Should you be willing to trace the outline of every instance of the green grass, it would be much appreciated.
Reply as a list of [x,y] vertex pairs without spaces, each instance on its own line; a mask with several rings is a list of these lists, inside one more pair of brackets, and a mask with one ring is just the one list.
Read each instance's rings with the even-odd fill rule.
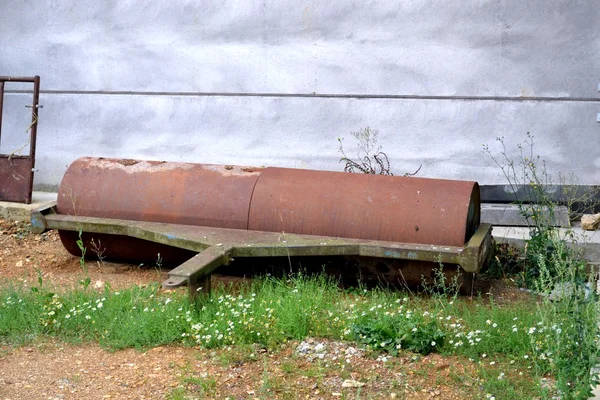
[[92,340],[97,341],[104,346],[116,349],[130,347],[150,347],[179,341],[188,324],[180,315],[189,310],[189,306],[181,295],[175,302],[170,298],[157,296],[157,285],[143,288],[138,287],[120,292],[107,291],[100,293],[90,290],[80,290],[58,294],[41,286],[32,291],[24,289],[3,289],[0,293],[0,337],[5,343],[20,344],[42,335],[54,336],[69,342]]
[[[63,293],[56,293],[41,284],[34,288],[0,288],[0,342],[9,345],[20,345],[45,337],[54,337],[67,342],[96,341],[108,349],[145,348],[168,344],[177,344],[216,348],[231,346],[243,348],[253,344],[272,349],[289,340],[302,340],[308,336],[357,341],[373,351],[395,354],[408,350],[419,353],[439,352],[444,355],[465,357],[487,377],[484,387],[492,393],[503,393],[509,399],[542,391],[539,385],[529,381],[526,389],[509,387],[519,375],[516,371],[525,371],[525,378],[540,377],[553,372],[552,354],[545,354],[550,335],[556,335],[556,319],[544,305],[536,305],[535,300],[504,305],[443,295],[419,296],[384,290],[342,291],[335,282],[324,276],[310,277],[300,275],[283,280],[268,278],[260,279],[239,288],[217,288],[209,300],[191,305],[183,293],[161,291],[158,286],[133,287],[122,291],[105,290],[99,293],[83,284],[82,289]],[[568,345],[564,348],[576,349],[576,345]]]

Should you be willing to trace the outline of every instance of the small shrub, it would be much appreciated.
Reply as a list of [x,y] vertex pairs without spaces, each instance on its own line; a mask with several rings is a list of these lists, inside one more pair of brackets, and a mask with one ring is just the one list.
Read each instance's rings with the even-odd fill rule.
[[424,322],[420,321],[408,320],[403,316],[377,318],[373,320],[369,318],[360,320],[352,326],[352,330],[355,340],[367,345],[372,349],[378,351],[384,351],[393,355],[397,355],[400,349],[406,350],[425,355],[429,354],[440,349],[444,344],[445,335],[435,321]]
[[390,165],[387,154],[382,151],[381,147],[378,143],[378,131],[367,127],[355,132],[350,133],[358,141],[358,150],[356,160],[348,158],[343,148],[343,139],[338,137],[339,145],[339,150],[342,155],[340,161],[345,163],[344,172],[359,172],[367,174],[390,175],[394,175],[390,170]]
[[402,347],[407,350],[425,355],[437,350],[444,345],[445,334],[441,331],[436,322],[430,321],[428,323],[411,328],[408,332],[404,334],[401,340]]
[[[378,142],[379,131],[367,127],[357,131],[350,133],[356,140],[358,144],[358,151],[354,159],[347,156],[343,147],[343,138],[338,138],[339,146],[339,151],[342,155],[340,162],[345,163],[344,172],[383,175],[394,175],[391,171],[389,160],[387,154],[382,151],[382,147]],[[422,164],[414,173],[407,173],[403,176],[413,176],[417,174],[421,168]]]

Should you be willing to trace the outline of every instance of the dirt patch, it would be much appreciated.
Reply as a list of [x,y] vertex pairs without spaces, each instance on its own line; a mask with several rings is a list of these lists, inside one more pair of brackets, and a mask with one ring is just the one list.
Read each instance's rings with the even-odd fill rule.
[[142,353],[134,350],[128,350],[110,353],[92,344],[81,346],[68,346],[57,343],[45,343],[38,346],[17,349],[0,359],[0,392],[2,398],[15,399],[103,399],[107,398],[132,399],[143,399],[160,398],[155,395],[168,393],[169,389],[178,385],[178,367],[185,365],[189,357],[182,348],[174,348],[161,353],[155,352]]
[[65,250],[56,231],[50,231],[40,235],[31,234],[27,223],[4,220],[0,220],[0,284],[22,284],[26,286],[37,284],[39,276],[47,283],[60,288],[68,289],[74,287],[85,276],[89,276],[91,281],[99,285],[104,282],[110,282],[113,288],[122,288],[137,284],[145,284],[156,281],[161,282],[166,276],[166,272],[151,268],[141,268],[137,265],[91,262],[86,263],[87,275],[85,274],[78,258],[72,255]]
[[300,345],[296,342],[287,343],[279,351],[271,352],[255,347],[213,351],[179,347],[159,347],[143,352],[132,349],[108,353],[94,344],[70,346],[59,343],[46,343],[14,350],[0,359],[0,395],[6,399],[156,399],[175,398],[178,394],[192,398],[231,399],[317,399],[398,398],[421,399],[463,399],[474,384],[468,379],[470,366],[435,355],[422,358],[409,356],[386,359],[369,357],[361,353],[348,355],[353,348],[343,343],[327,341],[312,341],[323,347],[322,358],[310,358],[298,352]]

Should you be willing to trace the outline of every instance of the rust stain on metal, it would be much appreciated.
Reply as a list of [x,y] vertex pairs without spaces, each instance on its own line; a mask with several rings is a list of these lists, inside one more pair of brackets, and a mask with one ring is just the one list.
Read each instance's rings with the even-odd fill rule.
[[118,160],[117,162],[124,166],[129,166],[134,165],[140,162],[138,160],[128,159],[120,159],[122,160]]
[[[195,252],[167,245],[121,235],[82,232],[81,238],[84,246],[87,250],[86,257],[94,258],[96,255],[93,250],[100,243],[102,253],[102,257],[111,260],[138,264],[143,263],[146,265],[155,265],[159,256],[162,264],[168,266],[179,265],[195,255]],[[81,257],[81,251],[77,244],[80,234],[76,231],[59,230],[59,235],[64,247],[68,252],[77,257]]]
[[261,174],[254,191],[251,205],[248,229],[254,230],[389,241],[438,245],[463,246],[479,226],[479,211],[480,207],[479,190],[477,182],[457,181],[395,176],[385,176],[280,168],[266,168]]
[[30,107],[32,111],[32,119],[30,124],[26,131],[29,135],[29,155],[0,154],[0,201],[9,201],[30,204],[32,194],[35,163],[35,154],[37,133],[38,117],[40,80],[39,76],[31,77],[20,77],[0,76],[0,138],[1,140],[2,117],[5,82],[20,82],[33,83],[33,99]]
[[[249,174],[258,176],[263,169],[255,167],[232,166],[229,169],[222,165],[210,164],[181,163],[175,162],[156,161],[121,159],[101,158],[84,157],[91,168],[98,168],[106,171],[111,170],[120,170],[128,174],[135,175],[141,173],[150,173],[174,171],[174,176],[177,176],[185,171],[197,171],[202,170],[211,171],[222,176],[237,176]],[[199,175],[192,172],[188,173],[192,175],[198,175],[201,179],[201,174]]]
[[212,171],[217,172],[224,176],[232,176],[249,175],[253,175],[258,176],[263,169],[262,168],[227,165],[225,166],[221,165],[205,164],[198,164],[204,168]]
[[22,157],[14,157],[9,160],[8,157],[0,156],[0,201],[8,201],[15,202],[30,203],[30,188],[28,179],[31,174],[31,159]]
[[[259,175],[258,171],[252,174],[243,172],[239,166],[227,171],[223,166],[181,163],[142,161],[126,166],[116,159],[80,158],[71,164],[64,176],[59,188],[57,210],[61,214],[141,221],[161,222],[212,227],[247,229],[251,195]],[[165,250],[130,238],[125,238],[121,241],[108,237],[102,239],[108,250],[112,247],[117,253],[125,252],[128,247],[156,258],[158,252],[163,256]],[[72,233],[60,232],[61,238],[66,248],[73,254],[77,254],[78,250]],[[126,258],[132,253],[128,250]]]

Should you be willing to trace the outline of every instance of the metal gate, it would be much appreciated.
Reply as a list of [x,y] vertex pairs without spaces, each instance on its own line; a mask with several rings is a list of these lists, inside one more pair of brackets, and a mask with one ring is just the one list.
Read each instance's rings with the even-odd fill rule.
[[2,118],[5,82],[18,82],[33,83],[33,100],[30,106],[32,110],[32,117],[31,124],[27,130],[30,134],[29,147],[30,148],[29,155],[5,154],[0,154],[0,201],[9,201],[30,204],[32,196],[33,181],[35,162],[35,153],[38,118],[40,77],[18,77],[0,76],[0,141],[1,139]]

